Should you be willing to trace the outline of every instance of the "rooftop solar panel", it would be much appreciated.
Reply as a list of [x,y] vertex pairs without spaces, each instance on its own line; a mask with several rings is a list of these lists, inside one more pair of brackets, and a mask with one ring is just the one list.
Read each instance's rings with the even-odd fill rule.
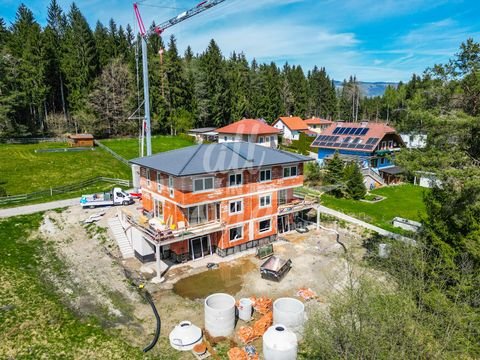
[[360,135],[363,129],[364,128],[358,128],[356,129],[354,134],[356,135]]
[[369,150],[373,149],[374,145],[366,145],[365,144],[364,149]]
[[358,137],[357,137],[353,139],[352,143],[357,144],[362,140]]
[[330,147],[333,146],[334,143],[332,142],[328,142],[327,141],[326,146]]
[[351,148],[355,148],[356,146],[356,144],[351,144],[353,143],[350,144],[346,147]]
[[336,142],[332,145],[335,147],[340,147],[342,144],[340,142]]
[[369,128],[363,128],[360,134],[361,135],[363,136],[364,135],[368,132]]
[[343,139],[344,144],[345,143],[350,141],[351,139],[351,137],[349,136]]
[[339,133],[342,129],[341,127],[338,127],[334,129],[333,134],[335,134]]

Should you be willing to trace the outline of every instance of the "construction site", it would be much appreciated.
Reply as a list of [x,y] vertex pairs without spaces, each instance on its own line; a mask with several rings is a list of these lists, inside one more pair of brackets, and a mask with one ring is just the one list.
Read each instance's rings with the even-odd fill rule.
[[[285,233],[274,242],[270,253],[262,254],[253,249],[226,257],[213,255],[194,261],[172,265],[163,271],[163,282],[150,281],[156,277],[156,262],[143,263],[130,254],[122,254],[109,224],[122,211],[118,208],[84,210],[78,205],[59,212],[46,212],[40,231],[42,236],[55,244],[55,249],[68,267],[69,277],[52,279],[58,291],[64,294],[74,309],[83,316],[96,316],[107,326],[118,330],[125,340],[135,346],[145,347],[155,335],[156,320],[150,305],[144,299],[146,293],[150,293],[161,320],[159,338],[152,353],[171,354],[172,358],[254,359],[263,357],[265,333],[279,316],[284,326],[291,326],[296,340],[291,345],[301,346],[303,326],[311,313],[328,307],[330,297],[341,292],[355,274],[367,271],[357,265],[365,251],[362,245],[363,230],[353,227],[337,229],[340,236],[312,225],[303,234],[296,231]],[[263,277],[259,268],[270,255],[289,260],[292,267],[279,282]],[[213,295],[221,297],[219,302],[235,300],[220,322],[214,308],[213,321],[204,309]],[[274,303],[279,299],[300,307],[301,318],[288,312],[276,314]],[[291,352],[293,348],[273,348],[274,354]],[[333,222],[323,222],[327,228],[338,226]],[[223,324],[227,320],[233,322],[225,328]]]

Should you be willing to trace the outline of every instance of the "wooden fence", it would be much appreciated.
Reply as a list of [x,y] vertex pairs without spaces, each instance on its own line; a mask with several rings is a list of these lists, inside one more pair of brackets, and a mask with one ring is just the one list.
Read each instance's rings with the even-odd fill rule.
[[26,201],[43,198],[49,197],[60,194],[67,193],[85,188],[94,185],[98,183],[111,183],[116,184],[120,186],[127,187],[131,187],[133,183],[129,180],[122,179],[103,177],[95,177],[79,182],[71,184],[55,187],[26,194],[14,195],[12,196],[0,197],[0,205],[4,205],[12,203],[16,203]]

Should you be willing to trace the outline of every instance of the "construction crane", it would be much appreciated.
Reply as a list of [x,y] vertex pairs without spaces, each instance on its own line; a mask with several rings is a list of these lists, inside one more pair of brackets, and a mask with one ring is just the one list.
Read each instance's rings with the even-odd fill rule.
[[147,48],[147,38],[154,33],[159,36],[167,29],[177,24],[203,12],[225,1],[226,0],[207,0],[199,3],[193,8],[183,12],[176,16],[146,31],[138,6],[138,2],[133,4],[136,19],[138,23],[141,40],[142,50],[143,83],[144,89],[144,120],[142,126],[142,145],[141,156],[143,156],[143,134],[145,134],[146,142],[146,155],[148,156],[152,155],[151,140],[151,126],[150,109],[149,90],[148,71]]

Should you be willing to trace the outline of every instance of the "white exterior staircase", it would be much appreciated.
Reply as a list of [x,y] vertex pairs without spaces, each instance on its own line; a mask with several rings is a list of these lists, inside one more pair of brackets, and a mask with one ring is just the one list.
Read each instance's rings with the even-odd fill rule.
[[123,259],[134,257],[134,252],[133,248],[126,235],[122,225],[118,217],[116,216],[108,219],[108,224],[118,245],[122,255]]

